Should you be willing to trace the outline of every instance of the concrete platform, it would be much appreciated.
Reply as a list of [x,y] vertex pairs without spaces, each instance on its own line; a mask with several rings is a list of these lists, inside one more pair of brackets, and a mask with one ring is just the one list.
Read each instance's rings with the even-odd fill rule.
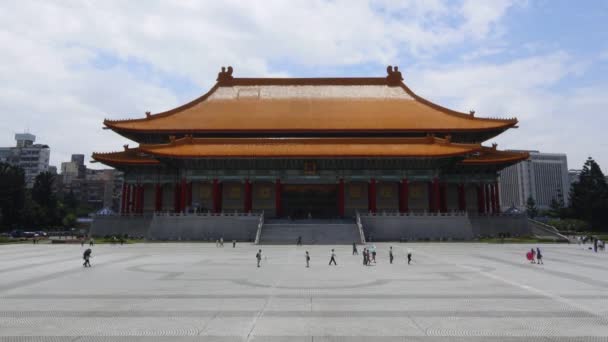
[[[216,248],[214,244],[183,243],[119,245],[93,246],[92,268],[82,268],[81,245],[0,245],[0,341],[414,341],[607,341],[608,332],[608,253],[594,253],[574,245],[541,245],[546,265],[531,265],[523,259],[531,245],[491,245],[475,243],[384,243],[376,245],[379,252],[377,265],[364,267],[361,256],[352,256],[350,246],[336,246],[338,266],[327,266],[330,246],[257,246],[246,244]],[[255,251],[263,248],[262,268],[255,267]],[[393,245],[396,258],[394,264],[388,264],[388,245]],[[414,263],[408,266],[404,257],[408,248],[413,251]],[[311,252],[311,268],[305,268],[304,250]]]

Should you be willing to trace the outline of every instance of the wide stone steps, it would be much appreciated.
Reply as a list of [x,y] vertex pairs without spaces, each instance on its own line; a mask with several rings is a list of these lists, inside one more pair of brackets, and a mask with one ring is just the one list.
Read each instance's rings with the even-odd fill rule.
[[313,223],[309,224],[295,223],[276,223],[263,225],[260,237],[260,244],[296,244],[298,237],[302,237],[302,244],[352,244],[353,242],[360,243],[360,236],[357,225],[353,223]]

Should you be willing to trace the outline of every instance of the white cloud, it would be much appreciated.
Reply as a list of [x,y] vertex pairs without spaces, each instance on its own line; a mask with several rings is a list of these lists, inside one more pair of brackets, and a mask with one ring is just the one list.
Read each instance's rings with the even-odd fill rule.
[[[71,153],[116,150],[127,141],[112,132],[101,130],[103,117],[118,118],[141,116],[147,110],[158,112],[185,102],[184,94],[163,82],[163,75],[171,75],[197,84],[202,94],[212,84],[220,65],[233,64],[237,76],[283,76],[293,72],[283,64],[319,67],[371,64],[393,64],[408,57],[409,68],[401,63],[407,82],[420,94],[460,110],[476,109],[480,115],[516,115],[522,120],[521,128],[498,138],[502,148],[530,148],[571,151],[577,161],[598,145],[589,142],[591,134],[581,137],[581,131],[602,135],[593,120],[605,126],[606,120],[597,116],[606,105],[603,98],[605,88],[573,89],[576,101],[551,88],[561,81],[585,71],[585,66],[564,51],[497,64],[473,62],[478,58],[500,53],[505,44],[502,20],[512,6],[521,6],[521,1],[466,1],[455,3],[440,0],[392,2],[299,0],[295,1],[160,1],[128,1],[65,2],[55,1],[6,2],[0,8],[0,43],[4,48],[0,60],[0,145],[12,144],[12,133],[28,128],[52,148],[52,165],[68,160]],[[461,45],[473,45],[473,52],[455,59],[461,63],[437,66],[432,57]],[[95,66],[105,55],[120,62],[101,68]],[[146,69],[144,77],[127,63],[134,62]],[[582,115],[580,108],[585,108],[586,119],[565,121],[573,115]],[[561,139],[570,134],[578,134],[578,138],[565,144]],[[598,159],[604,158],[598,149]]]

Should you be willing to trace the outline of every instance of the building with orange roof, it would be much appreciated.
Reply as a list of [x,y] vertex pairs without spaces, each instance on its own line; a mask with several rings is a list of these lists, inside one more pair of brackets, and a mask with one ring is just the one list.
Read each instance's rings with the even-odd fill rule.
[[[182,106],[157,114],[147,113],[142,119],[104,120],[105,127],[138,143],[136,147],[124,146],[124,151],[92,154],[94,160],[124,171],[125,177],[120,214],[130,217],[157,214],[180,216],[205,214],[220,216],[227,213],[262,213],[266,220],[281,219],[348,220],[355,217],[374,217],[392,215],[406,220],[410,216],[425,217],[433,224],[434,217],[454,216],[499,217],[500,209],[497,175],[500,170],[528,158],[528,153],[499,151],[496,145],[484,146],[484,142],[518,125],[515,118],[480,118],[473,112],[461,113],[433,103],[417,95],[404,84],[398,68],[388,67],[386,77],[364,78],[235,78],[229,66],[218,74],[217,83],[204,95]],[[485,235],[478,231],[466,236]]]

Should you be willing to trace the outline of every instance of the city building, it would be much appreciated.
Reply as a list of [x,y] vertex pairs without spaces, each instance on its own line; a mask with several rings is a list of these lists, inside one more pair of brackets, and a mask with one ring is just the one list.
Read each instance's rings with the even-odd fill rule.
[[12,165],[21,167],[24,170],[25,176],[26,187],[30,188],[33,187],[36,176],[41,173],[49,170],[50,149],[48,145],[40,144],[34,144],[36,138],[35,135],[28,133],[15,133],[16,147],[6,147],[0,148],[0,162],[4,162]]
[[[386,77],[364,78],[233,78],[231,68],[221,70],[215,85],[209,92],[189,103],[160,114],[146,113],[145,119],[104,120],[105,127],[140,144],[136,148],[125,145],[123,152],[93,153],[94,160],[124,171],[125,182],[122,190],[121,213],[126,216],[155,214],[151,225],[174,238],[192,237],[226,213],[261,213],[269,220],[292,220],[312,218],[326,220],[361,218],[365,232],[376,239],[407,238],[468,238],[479,235],[495,235],[527,224],[501,220],[498,190],[498,171],[528,158],[528,152],[499,150],[496,145],[485,146],[481,143],[517,126],[517,119],[480,118],[474,112],[462,113],[442,107],[418,96],[404,84],[398,68],[388,67]],[[158,217],[170,212],[177,221],[184,215],[206,213],[210,215],[199,222],[194,219],[161,224]],[[492,224],[480,226],[478,217],[493,218]],[[127,227],[118,221],[103,226]],[[131,218],[124,218],[131,228],[136,226]]]
[[567,155],[559,153],[542,153],[538,151],[527,151],[530,156],[528,159],[506,168],[500,171],[500,196],[501,206],[503,210],[511,207],[515,207],[521,210],[525,209],[528,198],[532,197],[535,201],[537,208],[542,209],[549,209],[552,200],[563,200],[564,205],[568,206],[571,179],[578,179],[578,172],[568,171],[567,162]]

